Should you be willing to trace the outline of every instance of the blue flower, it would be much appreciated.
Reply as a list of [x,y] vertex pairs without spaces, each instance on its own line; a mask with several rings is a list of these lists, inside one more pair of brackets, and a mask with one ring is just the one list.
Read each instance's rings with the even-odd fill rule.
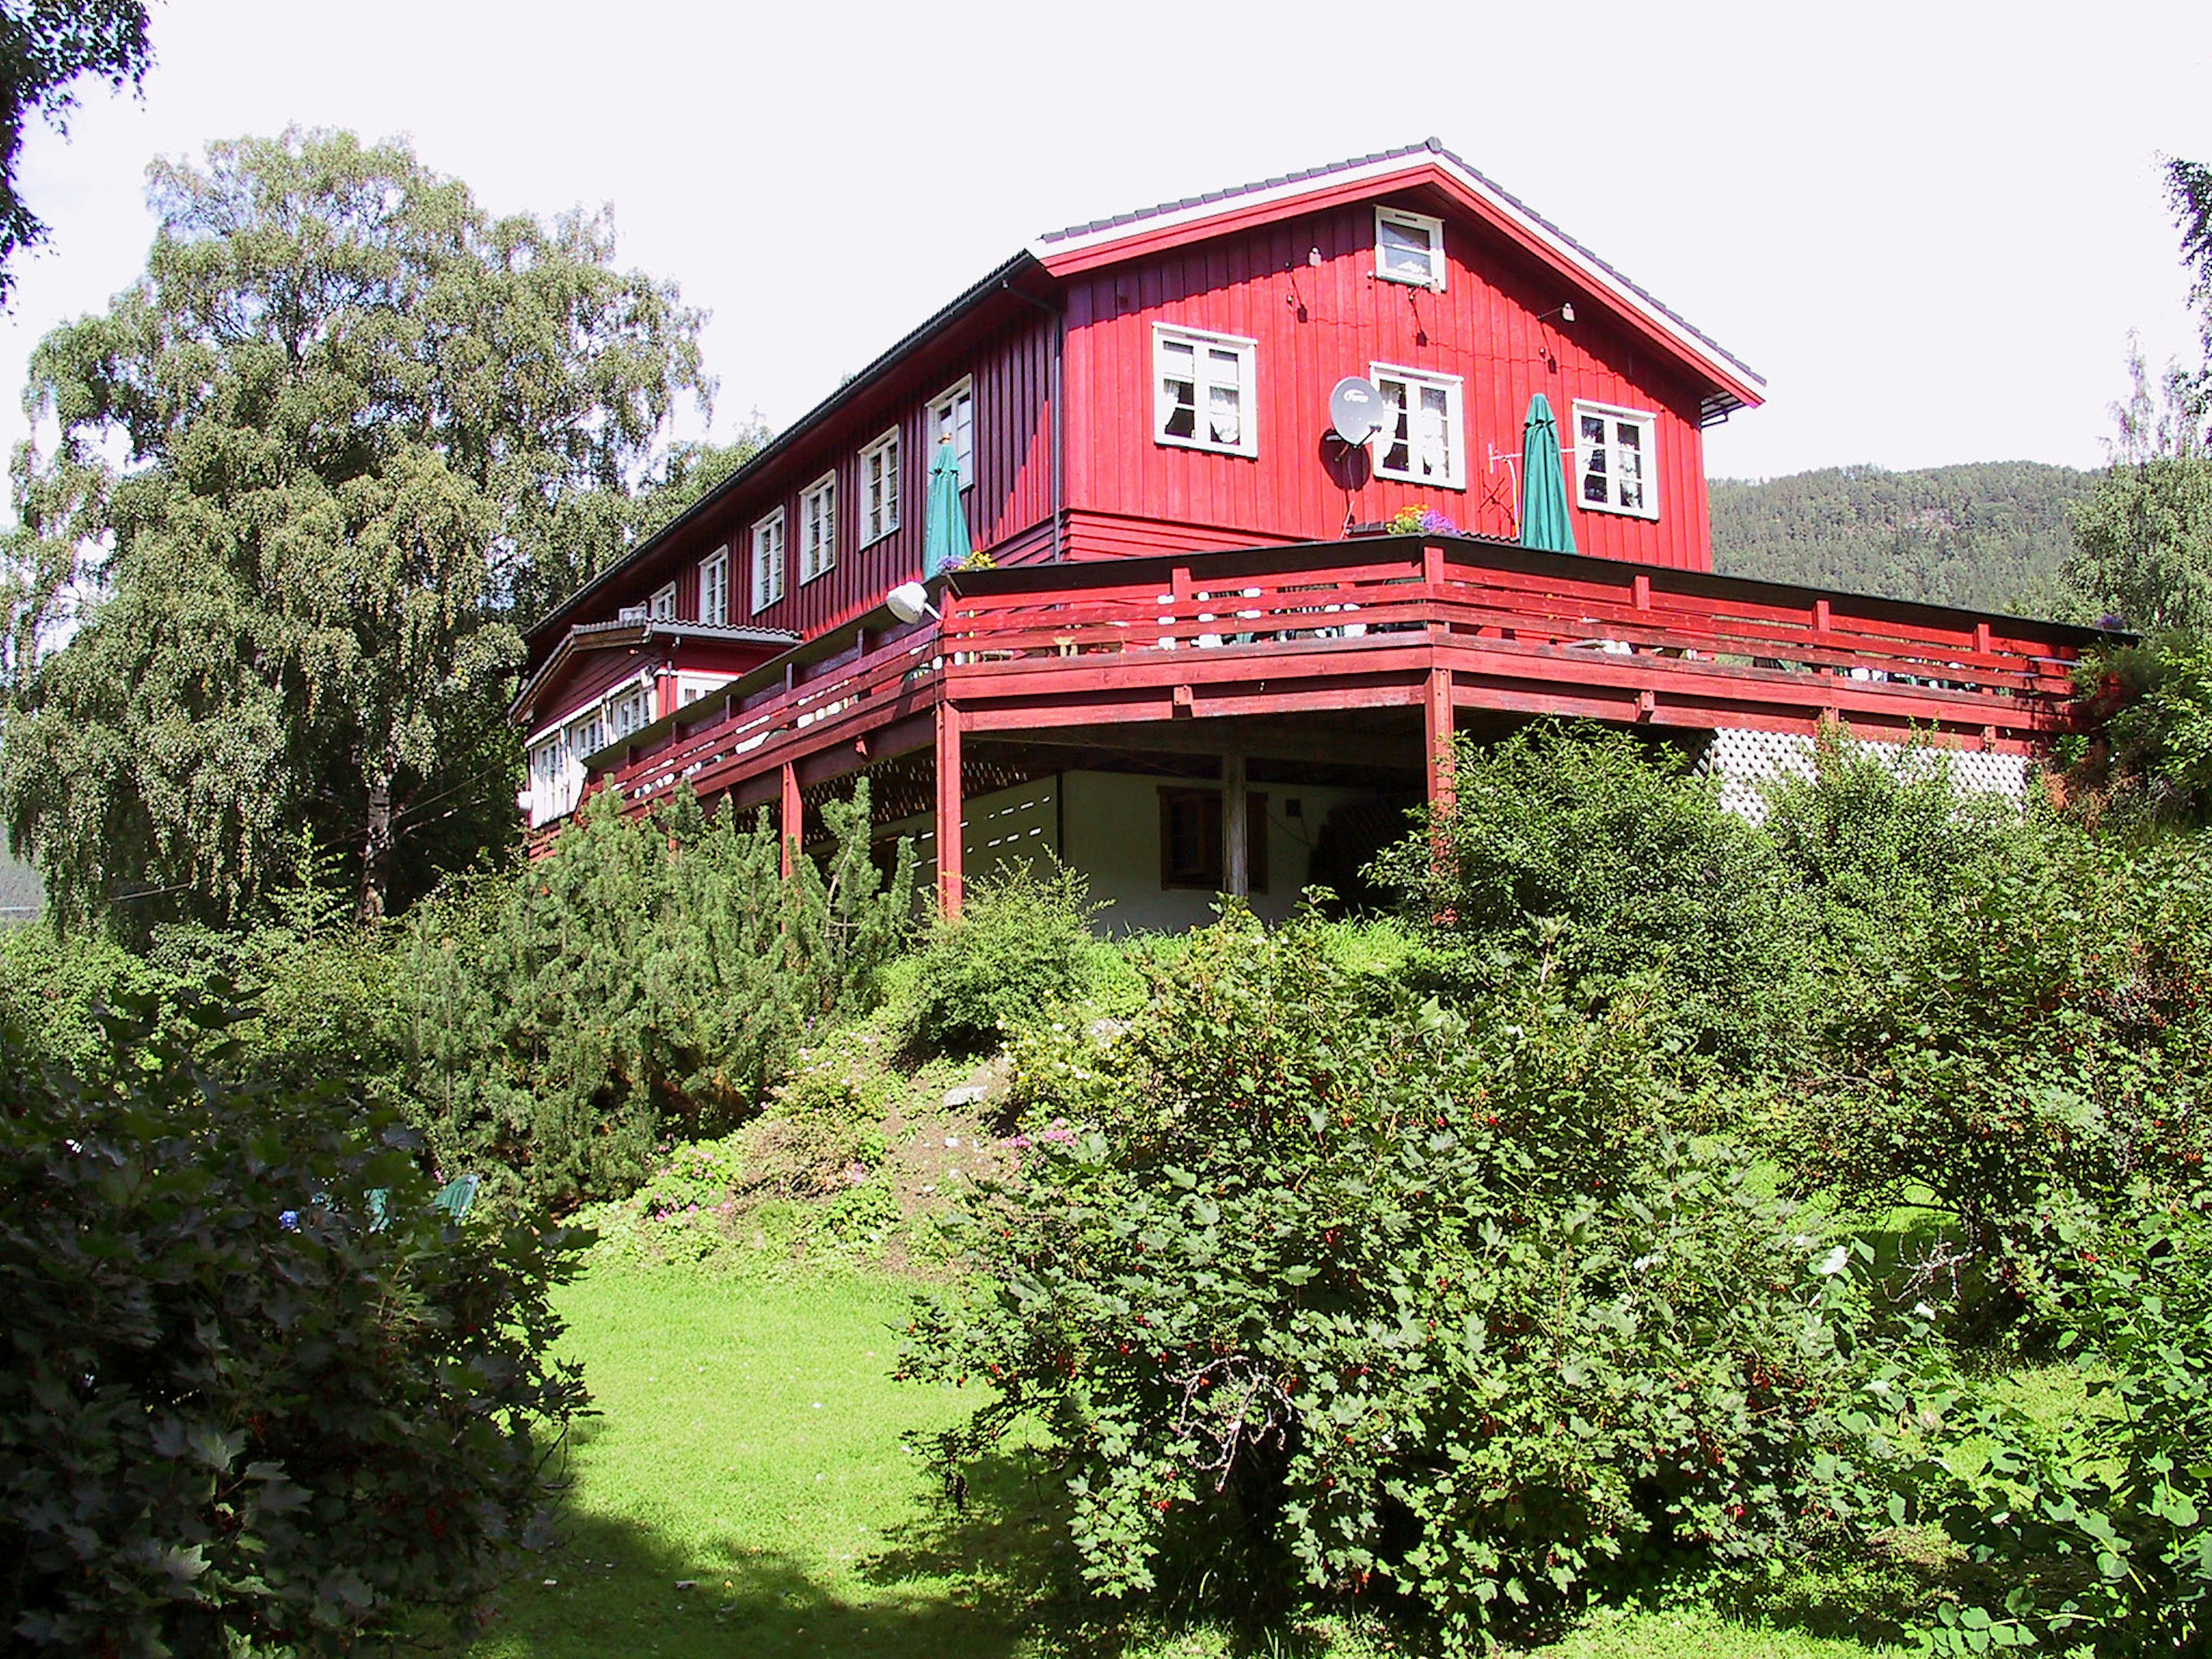
[[279,1213],[278,1219],[281,1226],[287,1230],[296,1230],[298,1223],[298,1213],[296,1210],[287,1210]]

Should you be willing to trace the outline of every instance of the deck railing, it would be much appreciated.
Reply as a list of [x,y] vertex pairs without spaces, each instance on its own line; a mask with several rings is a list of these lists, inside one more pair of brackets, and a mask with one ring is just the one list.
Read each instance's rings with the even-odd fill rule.
[[[603,779],[642,805],[687,778],[704,795],[757,777],[790,760],[931,706],[939,686],[998,680],[1028,662],[1112,673],[1102,658],[1158,665],[1172,652],[1279,663],[1287,651],[1338,659],[1421,641],[1448,647],[1458,664],[1534,654],[1557,663],[1545,672],[1565,684],[1619,670],[1735,681],[1749,701],[1885,702],[1961,727],[1999,727],[2014,738],[2064,729],[2082,630],[1656,568],[1539,553],[1496,544],[1396,541],[1284,549],[1240,554],[1020,568],[957,580],[941,598],[943,621],[878,642],[884,612],[747,678]],[[1601,658],[1583,672],[1570,665],[1577,652]]]

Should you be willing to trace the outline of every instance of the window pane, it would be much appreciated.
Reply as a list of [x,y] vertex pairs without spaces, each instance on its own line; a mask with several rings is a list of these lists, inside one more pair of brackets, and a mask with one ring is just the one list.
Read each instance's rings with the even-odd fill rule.
[[1171,377],[1164,378],[1162,384],[1163,407],[1166,412],[1162,428],[1165,435],[1186,438],[1194,436],[1195,432],[1195,387],[1194,380]]
[[1433,272],[1432,250],[1426,230],[1385,221],[1382,222],[1379,231],[1384,271],[1389,275],[1407,276],[1425,281],[1431,278]]
[[1213,442],[1233,446],[1240,442],[1241,423],[1238,392],[1235,386],[1217,385],[1211,389],[1209,409],[1209,428]]

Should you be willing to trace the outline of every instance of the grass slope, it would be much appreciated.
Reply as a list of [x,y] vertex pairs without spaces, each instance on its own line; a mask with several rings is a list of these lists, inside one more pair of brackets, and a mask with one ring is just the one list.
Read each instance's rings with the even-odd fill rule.
[[[571,1330],[562,1349],[584,1361],[601,1415],[586,1422],[573,1455],[574,1491],[560,1548],[536,1578],[520,1584],[469,1652],[471,1659],[608,1659],[609,1655],[720,1659],[835,1655],[1032,1659],[1083,1654],[1130,1659],[1221,1659],[1240,1654],[1355,1659],[1408,1650],[1389,1627],[1246,1631],[1107,1617],[1073,1597],[1048,1495],[1012,1468],[979,1483],[964,1512],[954,1513],[899,1436],[951,1421],[963,1402],[948,1393],[892,1384],[888,1373],[909,1292],[897,1281],[836,1275],[773,1284],[669,1267],[601,1267],[562,1294]],[[1703,1611],[1604,1613],[1544,1653],[1558,1659],[1866,1659],[1866,1646],[1733,1624]]]

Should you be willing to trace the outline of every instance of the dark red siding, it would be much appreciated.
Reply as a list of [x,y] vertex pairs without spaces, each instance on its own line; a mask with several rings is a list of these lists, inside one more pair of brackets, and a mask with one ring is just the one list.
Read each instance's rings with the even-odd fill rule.
[[[726,541],[731,551],[731,622],[794,630],[810,638],[875,606],[890,588],[920,575],[926,528],[926,491],[937,437],[928,422],[928,403],[962,379],[972,377],[975,396],[975,481],[967,493],[971,543],[983,548],[1042,527],[1042,545],[1048,550],[1051,509],[1050,392],[1054,320],[1040,313],[1032,321],[986,341],[964,357],[917,366],[893,391],[733,495],[690,538],[678,590],[679,615],[696,616],[696,563]],[[864,547],[860,453],[895,426],[900,434],[900,526]],[[833,568],[811,582],[799,583],[800,495],[832,470],[837,478],[837,549]],[[780,505],[787,514],[785,598],[757,613],[751,610],[751,526]],[[636,603],[654,586],[641,577],[637,592],[624,592],[622,603]]]
[[[1469,530],[1510,535],[1521,433],[1531,393],[1545,392],[1571,446],[1575,398],[1647,410],[1656,416],[1658,521],[1576,510],[1579,551],[1698,570],[1711,567],[1697,386],[1607,320],[1601,307],[1484,228],[1448,217],[1443,293],[1376,278],[1374,203],[1359,203],[1076,275],[1066,285],[1065,487],[1073,556],[1334,538],[1350,522],[1381,521],[1405,506],[1431,506]],[[1328,428],[1328,392],[1337,380],[1379,362],[1462,376],[1468,488],[1463,492],[1368,478],[1348,492]],[[1258,458],[1231,457],[1159,445],[1153,441],[1152,325],[1160,321],[1256,340]],[[1579,302],[1574,325],[1541,315],[1569,300]],[[1437,204],[1417,196],[1401,204],[1434,215]]]

